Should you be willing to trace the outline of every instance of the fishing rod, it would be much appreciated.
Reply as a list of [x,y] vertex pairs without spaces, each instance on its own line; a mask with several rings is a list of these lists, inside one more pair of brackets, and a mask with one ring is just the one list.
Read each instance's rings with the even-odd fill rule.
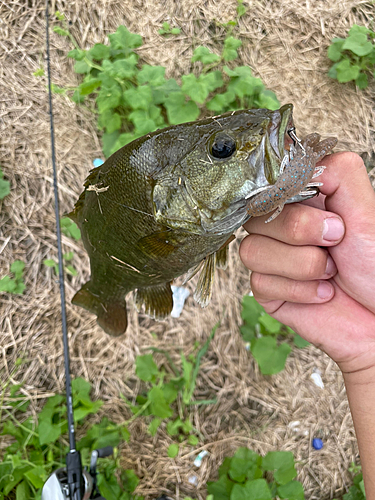
[[110,456],[113,452],[113,447],[109,446],[92,451],[90,466],[89,469],[83,469],[80,452],[76,448],[71,380],[70,375],[70,364],[66,312],[63,262],[59,208],[59,198],[56,163],[51,82],[49,32],[49,21],[48,0],[46,0],[46,60],[47,64],[51,146],[55,208],[57,244],[58,252],[59,286],[60,293],[64,359],[65,379],[69,444],[69,451],[66,456],[66,467],[59,468],[50,475],[42,489],[42,500],[87,500],[91,499],[104,500],[97,487],[97,474],[96,467],[98,458]]

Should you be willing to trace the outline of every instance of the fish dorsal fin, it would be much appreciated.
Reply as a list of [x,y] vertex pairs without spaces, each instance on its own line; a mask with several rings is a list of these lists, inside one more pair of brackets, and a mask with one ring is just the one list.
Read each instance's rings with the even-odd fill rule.
[[209,255],[205,258],[202,269],[199,276],[196,288],[194,295],[194,299],[203,307],[206,307],[209,303],[211,299],[212,293],[212,289],[216,264],[216,252]]
[[136,306],[139,312],[143,304],[145,307],[145,313],[155,319],[163,319],[171,313],[173,306],[173,300],[171,287],[169,282],[161,284],[142,288],[138,288],[136,292],[135,299]]
[[172,253],[177,247],[169,240],[169,237],[172,237],[168,231],[162,231],[164,232],[155,233],[151,235],[145,237],[139,240],[137,244],[142,250],[144,254],[148,255],[154,258],[166,257]]
[[235,235],[231,235],[228,239],[220,248],[216,253],[216,257],[217,259],[216,264],[218,268],[226,270],[225,269],[227,268],[228,252],[228,245],[235,239]]

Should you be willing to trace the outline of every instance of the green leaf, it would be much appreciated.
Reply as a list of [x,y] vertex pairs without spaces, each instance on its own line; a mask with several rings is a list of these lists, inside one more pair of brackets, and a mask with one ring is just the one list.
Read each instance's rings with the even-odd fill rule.
[[207,109],[211,110],[215,112],[222,113],[228,110],[235,99],[235,94],[233,90],[232,91],[228,91],[222,94],[218,94],[214,96],[211,100],[209,100],[206,104]]
[[71,219],[67,217],[60,218],[61,230],[66,236],[72,237],[78,241],[81,237],[81,233],[76,223],[74,223]]
[[158,375],[159,375],[159,371],[157,366],[154,361],[152,354],[147,354],[145,355],[137,356],[136,361],[136,374],[141,380],[146,381],[150,381],[155,380]]
[[3,179],[3,177],[4,175],[0,167],[0,199],[2,199],[10,193],[10,182],[8,181]]
[[184,94],[181,92],[173,92],[165,101],[165,106],[167,110],[168,119],[171,125],[183,123],[196,120],[201,112],[195,102],[191,101],[186,102]]
[[38,68],[34,73],[33,71],[33,76],[40,77],[45,75],[44,69],[42,68]]
[[141,85],[148,83],[152,86],[157,86],[162,85],[165,81],[165,67],[159,66],[153,66],[146,64],[144,64],[139,72],[138,71],[137,78],[138,84]]
[[208,87],[205,83],[201,78],[202,74],[198,79],[193,73],[186,75],[182,76],[182,90],[184,94],[192,98],[196,102],[203,103],[207,97],[209,93]]
[[133,492],[135,490],[139,483],[139,479],[133,470],[126,470],[121,474],[121,478],[127,491],[129,492]]
[[43,487],[48,475],[44,467],[40,466],[37,466],[30,470],[25,473],[25,476],[32,485],[36,488],[41,488]]
[[14,279],[13,281],[9,276],[5,276],[1,279],[0,280],[0,291],[8,292],[9,293],[13,293],[16,287],[16,283]]
[[106,110],[110,109],[115,108],[121,103],[122,92],[120,87],[116,81],[112,79],[111,81],[106,81],[107,85],[104,87],[104,80],[102,80],[102,85],[99,92],[98,96],[96,100],[99,112],[102,113]]
[[332,42],[328,49],[328,53],[327,54],[330,60],[336,62],[340,60],[342,56],[342,52],[343,48],[342,47],[344,43],[345,39],[341,38],[336,38],[332,39]]
[[287,483],[278,487],[277,489],[278,495],[281,499],[296,500],[305,500],[304,492],[303,487],[301,483],[297,481],[291,481]]
[[77,49],[73,49],[67,53],[67,57],[75,59],[77,61],[78,61],[82,60],[85,56],[86,52],[85,50]]
[[79,74],[83,74],[88,73],[91,71],[91,67],[86,61],[82,60],[78,60],[75,64],[74,67],[74,71]]
[[235,484],[231,493],[230,500],[272,500],[271,492],[265,479],[257,479],[248,481],[243,485]]
[[132,49],[142,46],[142,38],[140,35],[131,33],[124,25],[120,25],[114,34],[108,35],[111,45],[112,49],[118,49],[122,51],[126,54],[132,51]]
[[167,418],[172,416],[173,412],[165,400],[165,398],[162,389],[158,387],[153,387],[148,393],[148,398],[151,403],[151,409],[153,414],[161,418]]
[[179,445],[175,443],[172,443],[168,448],[168,457],[170,458],[174,458],[178,455],[179,449]]
[[355,65],[351,65],[349,59],[345,59],[335,65],[335,69],[337,74],[337,78],[340,83],[348,82],[352,80],[356,80],[359,75],[360,70],[359,66]]
[[284,368],[287,357],[291,351],[291,347],[287,343],[283,343],[278,346],[275,337],[265,336],[267,337],[254,338],[251,342],[251,351],[258,364],[263,375],[270,375],[278,373]]
[[201,61],[203,65],[211,64],[216,62],[220,60],[220,57],[216,54],[212,53],[209,49],[203,46],[198,46],[194,51],[193,55],[191,59],[192,62]]
[[20,260],[17,260],[13,262],[10,267],[10,271],[15,274],[15,278],[17,279],[21,279],[23,275],[24,267],[25,269],[25,264],[24,262]]
[[113,113],[109,110],[106,111],[110,114],[110,119],[106,120],[104,125],[108,134],[110,134],[121,128],[122,120],[121,121],[121,116],[117,113]]
[[96,43],[88,52],[90,56],[94,59],[98,61],[100,61],[104,59],[108,59],[110,55],[110,47],[100,43]]
[[293,340],[294,344],[299,348],[304,348],[310,345],[311,344],[300,336],[301,335],[295,334]]
[[91,93],[97,88],[101,85],[101,80],[96,78],[93,78],[81,83],[78,88],[80,95],[83,96],[87,95]]
[[226,61],[230,61],[238,57],[237,49],[243,44],[240,40],[231,36],[227,38],[226,38],[224,42],[223,59]]
[[242,319],[246,322],[249,327],[254,327],[258,324],[260,315],[265,312],[263,307],[257,302],[253,296],[245,295],[242,300],[242,308],[241,315]]
[[366,34],[373,33],[371,30],[364,26],[359,26],[361,25],[354,24],[350,29],[348,33],[350,34],[348,35],[354,35],[352,34],[359,33]]
[[291,481],[297,474],[294,464],[294,457],[292,452],[280,451],[276,451],[270,452],[262,459],[262,469],[270,471],[274,471],[274,478],[277,483],[281,485],[284,485]]
[[139,87],[129,89],[124,92],[124,97],[127,103],[132,109],[137,110],[142,109],[147,110],[153,100],[151,87],[148,85],[144,85]]
[[261,108],[266,108],[271,110],[275,110],[279,109],[280,105],[280,103],[276,96],[274,92],[270,90],[261,90],[260,94],[259,95],[256,99],[257,106]]
[[367,55],[371,53],[373,49],[372,43],[368,41],[366,34],[357,32],[350,35],[344,42],[342,48],[345,50],[351,50],[355,54],[359,56],[363,56]]
[[28,485],[27,481],[23,480],[22,482],[17,485],[16,492],[16,500],[30,500],[30,489]]
[[[226,475],[221,475],[218,481],[212,482],[207,483],[207,492],[213,495],[214,500],[231,500],[231,492],[235,483],[229,479]],[[246,499],[249,500],[251,499]]]
[[242,483],[247,479],[257,479],[262,477],[262,472],[258,465],[260,461],[260,457],[256,453],[251,450],[247,448],[242,447],[237,450],[235,454],[231,460],[229,472],[229,476],[235,481]]
[[158,429],[161,423],[161,419],[156,417],[151,422],[148,427],[148,432],[152,435],[150,436],[155,436]]
[[247,8],[243,5],[242,1],[238,0],[238,5],[236,9],[238,17],[239,18],[243,16],[247,11]]
[[193,445],[191,446],[195,446],[198,445],[199,441],[198,437],[194,435],[189,435],[188,440],[188,444]]
[[278,334],[283,325],[278,321],[269,315],[265,314],[259,317],[259,323],[263,325],[269,334]]
[[356,78],[355,82],[357,86],[361,89],[363,89],[367,88],[368,84],[368,78],[366,74],[364,73],[360,73],[358,77]]
[[[104,133],[102,137],[103,153],[106,158],[107,158],[112,154],[114,147],[118,140],[120,136],[120,134],[118,130],[115,131],[111,133]],[[126,142],[123,144],[119,145],[116,149],[116,150],[128,143]],[[132,141],[130,139],[128,142]]]

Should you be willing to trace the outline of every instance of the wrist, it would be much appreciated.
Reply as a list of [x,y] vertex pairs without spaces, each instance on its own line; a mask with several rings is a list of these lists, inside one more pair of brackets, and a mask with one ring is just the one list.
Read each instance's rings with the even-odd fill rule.
[[346,387],[367,386],[373,385],[375,388],[375,363],[367,366],[364,366],[360,368],[351,370],[350,367],[345,366],[345,364],[340,364],[339,362],[339,367],[342,372]]

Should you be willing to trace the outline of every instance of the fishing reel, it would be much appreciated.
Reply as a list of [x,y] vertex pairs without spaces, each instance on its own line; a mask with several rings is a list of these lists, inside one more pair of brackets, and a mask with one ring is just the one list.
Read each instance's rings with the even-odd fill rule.
[[98,458],[103,458],[113,454],[113,447],[109,446],[92,451],[89,470],[81,468],[79,452],[75,451],[67,454],[67,467],[63,467],[58,469],[51,474],[44,485],[42,491],[41,500],[88,500],[92,499],[101,500],[106,500],[100,494],[97,485],[97,473],[96,468]]

